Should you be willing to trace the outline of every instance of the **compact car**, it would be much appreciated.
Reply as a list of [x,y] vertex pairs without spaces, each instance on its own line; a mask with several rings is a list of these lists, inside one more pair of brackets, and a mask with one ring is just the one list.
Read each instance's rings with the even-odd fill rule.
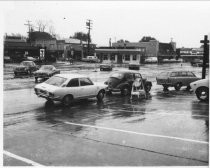
[[59,101],[63,103],[63,105],[67,106],[71,104],[74,100],[80,99],[84,99],[94,97],[96,97],[98,101],[102,101],[104,97],[105,92],[107,85],[100,83],[93,82],[86,76],[81,75],[77,74],[56,74],[44,82],[40,84],[37,84],[34,89],[37,96],[40,97],[47,99],[49,101]]
[[198,99],[202,101],[208,101],[209,99],[209,79],[203,79],[201,80],[200,80],[190,83],[190,86],[191,88],[195,93]]
[[105,71],[103,70],[112,71],[113,65],[110,63],[111,64],[107,63],[102,63],[104,64],[100,64],[100,71]]
[[120,71],[112,73],[111,75],[105,83],[106,85],[107,83],[108,87],[106,91],[109,95],[110,94],[113,92],[121,92],[121,95],[125,96],[131,94],[132,85],[135,79],[138,78],[142,78],[144,86],[146,92],[148,92],[150,91],[152,86],[152,82],[148,81],[144,78],[143,79],[140,73],[135,71],[127,70],[129,71]]
[[35,77],[35,82],[39,81],[38,80],[38,78],[45,79],[47,79],[52,76],[56,74],[60,74],[60,70],[56,69],[53,65],[42,65],[39,70],[38,70],[33,73]]
[[22,61],[19,66],[18,66],[14,68],[14,72],[15,76],[26,74],[24,75],[31,75],[32,73],[33,72],[37,70],[38,68],[38,66],[32,61]]
[[177,91],[181,89],[182,86],[187,86],[187,89],[190,89],[190,83],[196,81],[200,79],[194,73],[190,71],[174,71],[170,72],[163,72],[159,74],[156,78],[157,84],[163,86],[164,90],[167,90],[169,86],[170,87],[174,87]]

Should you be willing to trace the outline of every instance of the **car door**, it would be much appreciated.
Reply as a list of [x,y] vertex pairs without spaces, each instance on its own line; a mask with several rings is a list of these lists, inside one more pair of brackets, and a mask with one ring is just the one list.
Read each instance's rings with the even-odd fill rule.
[[169,82],[173,85],[175,85],[178,81],[179,83],[180,78],[179,80],[178,72],[171,72],[170,76],[169,77]]
[[73,95],[73,96],[75,99],[80,97],[81,96],[79,83],[79,79],[78,78],[74,78],[70,80],[66,86],[64,91],[66,92],[64,93],[65,95],[69,94]]
[[97,89],[97,88],[89,78],[79,78],[80,86],[80,92],[83,98],[84,97],[91,97],[96,95]]

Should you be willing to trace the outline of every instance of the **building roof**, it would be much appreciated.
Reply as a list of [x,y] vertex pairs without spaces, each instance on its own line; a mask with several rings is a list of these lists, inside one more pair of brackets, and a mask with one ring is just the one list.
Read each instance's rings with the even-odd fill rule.
[[31,41],[40,40],[51,40],[56,39],[52,37],[49,33],[45,32],[33,31],[35,32],[31,32],[30,35]]

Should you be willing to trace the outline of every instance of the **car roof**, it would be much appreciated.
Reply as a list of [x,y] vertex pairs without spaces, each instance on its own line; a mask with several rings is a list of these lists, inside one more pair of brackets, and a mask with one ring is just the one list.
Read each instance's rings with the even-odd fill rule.
[[55,76],[66,78],[70,79],[75,78],[87,78],[87,76],[75,73],[71,73],[67,74],[68,73],[64,74],[56,74]]
[[139,73],[141,72],[130,70],[120,70],[118,71],[113,72],[115,73]]

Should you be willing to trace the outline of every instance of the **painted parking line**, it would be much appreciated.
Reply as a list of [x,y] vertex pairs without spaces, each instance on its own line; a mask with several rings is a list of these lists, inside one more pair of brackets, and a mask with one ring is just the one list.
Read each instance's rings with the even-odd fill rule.
[[45,166],[43,165],[42,165],[29,159],[19,156],[4,150],[3,153],[4,154],[8,156],[16,159],[29,164],[35,166]]
[[111,112],[115,111],[118,112],[122,111],[128,113],[134,113],[149,114],[164,115],[175,115],[179,116],[194,117],[200,117],[207,118],[210,116],[204,115],[191,115],[176,113],[158,112],[160,111],[153,112],[149,112],[134,110],[136,111],[122,109],[116,108],[114,108],[108,109],[105,108],[100,110],[104,111],[108,111]]
[[162,138],[176,140],[184,141],[189,142],[195,143],[206,144],[210,144],[206,141],[202,141],[190,139],[184,138],[175,137],[171,136],[160,135],[156,134],[152,134],[137,132],[125,130],[118,129],[106,127],[96,126],[83,124],[73,123],[74,122],[60,121],[66,124],[78,126],[87,127],[98,129],[101,129],[113,131],[126,133],[140,135],[153,137]]

